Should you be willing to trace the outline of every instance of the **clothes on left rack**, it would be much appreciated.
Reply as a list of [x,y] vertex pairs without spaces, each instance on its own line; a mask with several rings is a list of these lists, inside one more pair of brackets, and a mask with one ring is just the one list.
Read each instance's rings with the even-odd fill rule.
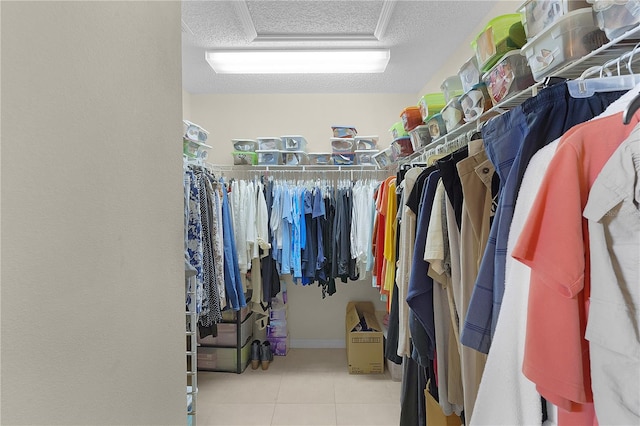
[[[187,262],[196,269],[196,308],[201,337],[215,333],[214,326],[222,320],[222,310],[226,308],[238,310],[246,305],[242,280],[240,275],[231,217],[231,210],[227,195],[225,183],[216,179],[209,171],[199,166],[187,165],[184,171],[185,209],[185,247]],[[186,299],[188,309],[189,295]]]

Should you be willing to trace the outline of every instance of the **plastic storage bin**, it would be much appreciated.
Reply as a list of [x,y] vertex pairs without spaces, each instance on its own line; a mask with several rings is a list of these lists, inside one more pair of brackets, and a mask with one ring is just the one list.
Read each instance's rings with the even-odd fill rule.
[[355,157],[355,153],[333,153],[332,156],[334,165],[353,165],[354,163]]
[[286,165],[293,166],[300,165],[304,165],[308,164],[308,158],[306,152],[302,151],[282,151],[281,153],[283,157],[283,163]]
[[428,126],[429,132],[432,138],[435,139],[439,138],[447,133],[446,125],[441,113],[438,113],[429,118],[426,124]]
[[422,96],[418,103],[423,122],[424,122],[431,116],[438,113],[442,110],[446,104],[445,97],[443,93],[440,92],[436,93],[429,93]]
[[527,59],[535,81],[541,81],[562,66],[582,57],[607,42],[606,35],[595,24],[591,9],[579,9],[566,15],[533,39],[522,48],[522,53]]
[[376,164],[373,158],[373,156],[379,152],[378,150],[375,149],[371,150],[355,150],[355,160],[356,164],[361,165],[374,165]]
[[463,124],[464,124],[464,113],[462,107],[460,103],[460,98],[458,97],[449,101],[448,103],[442,111],[441,116],[444,121],[447,132],[448,133],[452,131]]
[[332,153],[309,153],[308,156],[309,160],[309,164],[314,165],[329,165],[333,164],[332,155]]
[[445,98],[445,102],[447,103],[455,97],[461,96],[464,93],[461,80],[458,75],[447,77],[440,86]]
[[521,55],[519,51],[513,51],[507,53],[496,65],[483,76],[483,81],[486,85],[491,101],[495,105],[517,93],[535,84],[532,73],[526,58]]
[[409,132],[409,134],[412,145],[414,151],[417,151],[423,147],[427,146],[431,141],[431,136],[427,125],[421,125]]
[[357,135],[357,131],[355,127],[351,126],[332,126],[333,136],[337,138],[353,138]]
[[588,0],[588,2],[593,4],[593,9],[596,15],[596,21],[598,25],[605,33],[609,40],[615,39],[640,23],[640,1],[635,0],[621,1],[620,0],[612,2],[611,0],[604,1],[600,0]]
[[[217,323],[218,336],[214,337],[210,335],[202,338],[198,332],[197,342],[202,345],[207,346],[217,346],[236,347],[237,343],[237,323]],[[254,316],[251,314],[249,318],[244,319],[240,326],[240,333],[242,347],[252,335],[253,323]]]
[[[198,370],[207,370],[220,371],[237,372],[237,348],[227,348],[203,346],[197,347],[197,366]],[[241,349],[241,361],[240,370],[242,373],[248,364],[250,357],[251,339],[249,339]]]
[[193,141],[197,141],[203,143],[207,141],[208,135],[210,133],[200,126],[191,122],[187,120],[183,120],[184,137]]
[[208,152],[204,150],[205,147],[203,143],[194,141],[183,137],[183,154],[190,158],[195,158],[200,156],[200,158],[206,158]]
[[555,22],[570,12],[582,8],[590,8],[589,4],[585,1],[569,0],[528,0],[521,5],[519,9],[527,38],[531,39],[553,24]]
[[289,151],[304,151],[306,147],[307,143],[306,139],[302,136],[298,135],[286,135],[281,137],[283,144],[283,149]]
[[359,136],[355,137],[355,150],[372,150],[377,148],[378,138],[377,134],[376,136]]
[[410,106],[405,108],[402,112],[400,116],[401,117],[404,130],[407,132],[411,130],[422,123],[422,117],[418,106]]
[[282,139],[278,137],[257,137],[258,148],[256,149],[263,150],[283,150],[284,148]]
[[460,79],[462,86],[463,92],[466,92],[471,89],[474,85],[479,83],[481,78],[481,74],[480,70],[478,66],[477,57],[474,55],[462,65],[458,72],[458,76]]
[[373,159],[379,168],[384,168],[388,166],[394,162],[395,158],[394,159],[391,147],[385,149],[372,156]]
[[478,118],[486,111],[490,109],[493,105],[485,83],[484,82],[476,85],[470,90],[462,96],[460,98],[460,102],[464,116],[465,122],[470,122]]
[[405,157],[410,155],[414,152],[410,137],[406,136],[407,137],[401,137],[396,139],[392,141],[391,146],[395,154],[396,158],[400,158]]
[[258,143],[256,140],[248,139],[232,139],[232,143],[235,151],[254,152],[258,149]]
[[488,71],[507,51],[518,49],[526,42],[526,38],[520,14],[508,14],[496,17],[489,22],[485,28],[476,38],[472,43],[472,47],[476,54],[479,68],[483,71]]
[[331,144],[333,153],[353,153],[355,149],[355,139],[349,138],[331,138]]
[[255,152],[239,151],[235,151],[232,153],[234,160],[234,165],[254,165],[258,163],[258,154]]
[[283,160],[283,156],[281,151],[277,150],[259,150],[256,152],[258,157],[257,163],[260,165],[278,165],[282,164]]
[[407,136],[408,136],[408,133],[405,129],[402,121],[401,121],[394,123],[394,124],[389,130],[391,134],[393,139],[396,139],[400,137]]

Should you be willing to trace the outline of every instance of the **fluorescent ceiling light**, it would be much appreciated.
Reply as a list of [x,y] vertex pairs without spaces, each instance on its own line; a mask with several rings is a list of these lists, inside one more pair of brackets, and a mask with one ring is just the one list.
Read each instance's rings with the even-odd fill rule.
[[213,51],[206,52],[206,60],[217,74],[265,74],[282,73],[286,74],[305,73],[384,73],[390,57],[389,49],[371,49],[349,50],[342,50],[241,50],[233,51],[229,50]]

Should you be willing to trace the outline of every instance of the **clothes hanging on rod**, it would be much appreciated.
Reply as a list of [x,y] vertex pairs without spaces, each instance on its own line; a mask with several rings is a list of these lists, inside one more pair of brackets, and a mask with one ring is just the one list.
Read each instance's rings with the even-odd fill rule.
[[[377,195],[377,240],[386,246],[373,252],[384,260],[376,266],[378,286],[391,297],[389,278],[397,285],[399,333],[397,341],[388,341],[385,356],[395,362],[401,354],[424,368],[424,372],[437,371],[437,389],[431,389],[445,414],[459,413],[467,424],[540,424],[546,417],[546,401],[558,407],[559,424],[591,424],[596,415],[599,421],[637,423],[639,419],[630,398],[613,399],[615,386],[629,390],[632,380],[640,381],[632,374],[608,377],[603,373],[607,359],[622,335],[638,346],[631,333],[596,334],[596,325],[584,340],[586,303],[590,292],[587,220],[582,217],[591,186],[607,158],[618,164],[627,161],[625,182],[634,182],[638,166],[632,162],[640,133],[631,132],[639,117],[637,113],[628,129],[623,129],[622,111],[635,96],[621,91],[597,92],[588,98],[572,98],[565,82],[546,88],[516,108],[489,120],[481,129],[482,139],[458,138],[427,150],[419,161],[431,165],[414,180],[411,194],[400,193],[396,208],[390,196],[400,176],[385,181]],[[580,253],[566,248],[571,236],[581,236],[575,245],[583,248],[587,262],[576,270],[586,273],[584,284],[572,291],[569,284],[579,282],[579,272],[569,273]],[[396,258],[390,257],[395,230],[403,241],[413,237],[413,251],[404,249]],[[547,201],[528,200],[542,183]],[[592,225],[602,235],[602,215],[591,213]],[[614,106],[620,111],[609,121],[599,115]],[[565,210],[562,205],[577,196],[576,208]],[[628,370],[635,361],[620,358],[619,364]],[[496,400],[496,392],[506,388],[515,390]],[[614,152],[631,133],[628,141],[617,157]],[[524,187],[524,176],[531,166],[531,178]],[[427,160],[424,156],[441,155],[450,150],[443,158]],[[548,228],[548,248],[540,230]],[[411,253],[409,273],[403,259]],[[634,200],[633,190],[627,189],[626,199]],[[415,216],[415,224],[403,212],[409,211]],[[590,345],[597,357],[588,357]],[[639,259],[631,273],[638,274]],[[562,386],[556,380],[560,378],[570,385]],[[402,180],[408,180],[409,164]],[[576,187],[567,192],[564,183]],[[555,283],[563,276],[564,287]],[[390,264],[397,261],[397,267],[389,271]],[[401,182],[401,191],[411,185]],[[601,248],[607,240],[597,241]],[[620,330],[627,326],[620,320]]]
[[[249,272],[253,281],[251,257],[255,255],[255,248],[259,246],[262,260],[260,269],[262,281],[251,285],[261,289],[261,303],[267,307],[275,289],[279,290],[279,276],[290,274],[295,284],[304,285],[318,284],[324,297],[336,293],[335,279],[345,282],[364,279],[374,265],[371,243],[373,224],[373,206],[375,189],[379,184],[373,177],[380,175],[380,170],[341,170],[329,172],[322,170],[322,179],[309,179],[309,170],[303,173],[299,170],[244,170],[237,172],[241,178],[231,180],[229,197],[231,201],[236,237],[244,239],[236,242],[241,273]],[[257,194],[264,185],[263,196],[258,195],[258,204],[264,202],[265,219],[257,219],[267,226],[267,231],[257,231],[255,226],[258,210],[253,207],[253,200],[247,201],[247,194]],[[252,236],[254,232],[258,234],[266,232],[270,242],[264,246],[256,244]],[[361,176],[355,183],[352,179],[353,174]]]
[[[246,305],[236,254],[232,223],[230,217],[230,208],[224,181],[220,181],[197,161],[186,160],[184,170],[185,214],[185,254],[188,261],[196,270],[196,308],[201,337],[215,334],[215,324],[222,322],[222,310],[226,308],[238,310]],[[187,295],[187,302],[191,301]]]

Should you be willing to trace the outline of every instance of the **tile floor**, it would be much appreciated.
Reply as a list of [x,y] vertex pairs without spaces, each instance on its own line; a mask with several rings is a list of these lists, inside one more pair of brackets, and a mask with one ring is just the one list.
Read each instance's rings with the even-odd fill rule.
[[286,357],[275,357],[268,370],[252,370],[250,366],[241,374],[210,372],[198,372],[197,425],[296,425],[371,425],[398,426],[400,416],[400,395],[401,383],[392,381],[389,373],[370,375],[351,375],[347,372],[346,349],[291,349]]

